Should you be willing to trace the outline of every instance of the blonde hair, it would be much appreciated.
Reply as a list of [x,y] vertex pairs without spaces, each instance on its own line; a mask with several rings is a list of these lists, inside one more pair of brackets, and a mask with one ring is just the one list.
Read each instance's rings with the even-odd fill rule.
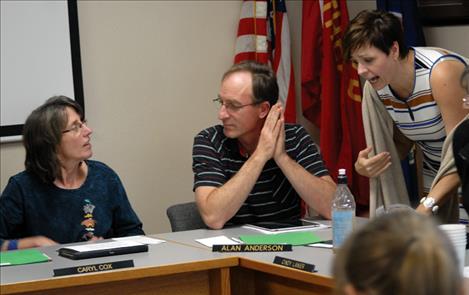
[[344,244],[337,255],[334,265],[334,275],[337,281],[337,294],[342,294],[346,285],[351,284],[357,291],[369,294],[392,295],[390,294],[411,295],[450,294],[461,294],[462,286],[462,278],[457,266],[458,262],[452,245],[446,236],[430,218],[409,211],[400,211],[378,217],[371,221],[351,236]]

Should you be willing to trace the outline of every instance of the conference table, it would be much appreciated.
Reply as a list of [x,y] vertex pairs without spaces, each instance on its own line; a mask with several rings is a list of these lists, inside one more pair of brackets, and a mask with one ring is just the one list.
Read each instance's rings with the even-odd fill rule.
[[[332,294],[334,282],[331,276],[332,250],[301,246],[294,246],[292,252],[232,252],[228,253],[212,252],[211,248],[198,243],[195,239],[219,236],[238,237],[243,234],[258,234],[259,232],[241,227],[218,230],[209,230],[205,229],[149,235],[167,242],[149,246],[149,251],[145,252],[79,260],[73,260],[59,256],[56,250],[64,245],[38,248],[44,253],[53,259],[49,262],[16,266],[0,267],[0,294],[87,294],[92,292],[98,294],[248,294]],[[134,267],[98,272],[54,277],[54,269],[58,269],[115,262],[132,259]],[[313,273],[286,267],[272,262],[278,256],[315,265],[317,272]],[[331,230],[329,228],[315,231],[317,235],[325,239],[331,239]]]
[[[194,240],[219,236],[236,237],[246,234],[259,234],[255,230],[240,227],[217,230],[209,230],[205,229],[149,235],[167,242],[149,246],[149,251],[138,253],[80,260],[73,260],[59,256],[56,250],[65,245],[38,248],[53,259],[49,262],[17,266],[1,267],[0,272],[0,294],[86,294],[90,293],[101,294],[223,294],[332,294],[334,283],[331,271],[334,255],[332,250],[305,246],[294,246],[292,252],[237,252],[225,253],[213,252],[210,248],[199,243]],[[53,277],[54,269],[109,263],[124,260],[133,260],[134,267],[91,273]],[[311,273],[272,263],[276,256],[315,265],[317,272]],[[331,239],[331,228],[314,230],[314,233],[324,239]],[[465,287],[469,287],[467,279]]]

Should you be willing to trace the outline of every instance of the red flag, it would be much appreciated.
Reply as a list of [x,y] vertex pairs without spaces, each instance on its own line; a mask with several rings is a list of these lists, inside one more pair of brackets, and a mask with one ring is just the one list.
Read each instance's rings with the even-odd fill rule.
[[321,93],[320,78],[320,74],[322,55],[322,28],[321,13],[319,1],[303,1],[302,12],[302,39],[301,62],[301,93],[303,116],[320,128],[320,114],[321,108],[320,97]]
[[[321,100],[320,123],[320,145],[324,161],[326,166],[335,179],[338,168],[346,168],[350,187],[356,199],[358,215],[368,213],[369,197],[368,179],[357,174],[354,169],[354,163],[360,150],[364,149],[366,145],[363,128],[361,108],[361,91],[357,72],[350,63],[343,60],[343,53],[342,40],[349,21],[346,1],[324,0],[323,9],[322,51],[320,77],[320,94]],[[314,111],[309,117],[313,117],[312,123],[319,119]],[[303,43],[313,41],[303,39]],[[309,20],[302,20],[304,25]],[[302,99],[307,100],[308,96]]]
[[242,6],[236,43],[235,63],[245,60],[254,60],[264,63],[269,63],[276,74],[279,86],[279,98],[283,103],[285,110],[285,121],[291,123],[296,123],[296,110],[293,68],[291,60],[291,51],[289,27],[284,0],[244,0]]

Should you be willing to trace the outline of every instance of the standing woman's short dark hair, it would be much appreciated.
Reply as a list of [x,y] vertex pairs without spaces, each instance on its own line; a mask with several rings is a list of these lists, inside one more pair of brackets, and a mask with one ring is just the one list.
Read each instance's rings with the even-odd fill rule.
[[399,46],[399,54],[401,59],[405,58],[409,51],[405,43],[405,37],[400,19],[392,13],[378,10],[364,10],[359,13],[350,23],[345,33],[343,42],[344,46],[344,54],[346,59],[350,60],[353,52],[358,49],[364,46],[373,46],[379,49],[388,55],[393,44],[396,40]]
[[278,102],[279,90],[277,79],[275,74],[269,65],[260,63],[255,61],[244,61],[233,65],[228,71],[223,74],[222,81],[223,81],[229,76],[234,73],[241,72],[247,72],[251,74],[252,79],[252,83],[253,103],[260,103],[264,101],[268,101],[271,107]]
[[65,96],[55,96],[48,99],[45,103],[34,110],[28,117],[24,125],[23,132],[23,143],[26,150],[25,168],[29,172],[34,174],[46,183],[51,183],[60,175],[60,164],[57,155],[57,148],[61,141],[64,129],[66,128],[68,121],[66,110],[67,106],[75,110],[83,122],[84,114],[82,107],[75,101]]

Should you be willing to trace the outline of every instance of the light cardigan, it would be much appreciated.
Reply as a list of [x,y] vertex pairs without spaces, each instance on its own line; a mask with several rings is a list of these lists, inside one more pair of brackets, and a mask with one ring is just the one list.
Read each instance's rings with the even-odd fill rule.
[[[385,108],[378,95],[369,82],[367,81],[364,86],[362,106],[363,123],[367,145],[373,147],[370,157],[385,151],[390,153],[392,165],[387,170],[377,177],[370,179],[370,217],[374,217],[376,208],[384,204],[386,208],[393,204],[401,204],[410,205],[409,198],[400,162],[400,158],[394,140],[394,123],[392,119]],[[430,189],[444,176],[452,173],[456,173],[456,168],[453,155],[452,146],[452,139],[455,128],[447,135],[443,145],[441,159],[440,167]],[[459,216],[459,204],[456,189],[446,199],[444,203],[439,205],[438,216],[443,223],[447,223],[458,222]]]

